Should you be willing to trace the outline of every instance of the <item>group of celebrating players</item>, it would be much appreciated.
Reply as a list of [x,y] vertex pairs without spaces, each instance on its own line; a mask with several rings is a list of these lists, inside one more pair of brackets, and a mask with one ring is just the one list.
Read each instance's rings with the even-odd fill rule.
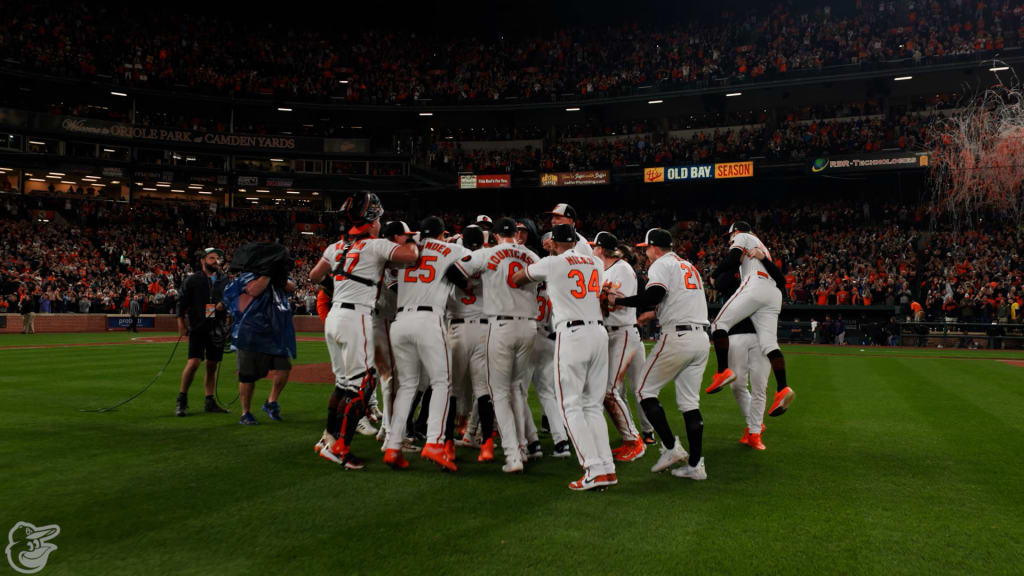
[[[526,398],[532,381],[555,446],[552,457],[563,458],[574,452],[585,473],[568,488],[579,491],[606,488],[617,483],[615,463],[638,460],[658,436],[661,452],[651,472],[670,470],[674,476],[703,481],[707,476],[702,449],[703,420],[699,408],[699,391],[709,354],[707,303],[699,270],[672,250],[672,235],[664,229],[650,229],[641,245],[649,262],[647,286],[640,290],[634,268],[623,258],[629,251],[611,233],[601,232],[590,242],[575,230],[576,213],[570,205],[560,203],[550,212],[551,232],[541,235],[533,221],[482,217],[448,238],[443,220],[434,216],[423,219],[415,233],[401,220],[382,225],[383,207],[375,194],[363,192],[348,198],[342,208],[351,223],[344,240],[328,246],[309,278],[322,286],[318,303],[336,384],[328,402],[327,425],[314,449],[319,456],[353,471],[366,465],[352,450],[353,437],[368,418],[379,420],[384,463],[397,470],[410,466],[403,453],[414,450],[443,469],[456,471],[455,444],[479,448],[478,462],[495,459],[495,437],[500,438],[505,473],[523,473],[526,462],[543,456],[537,428]],[[710,328],[719,367],[705,393],[715,393],[730,385],[747,422],[741,442],[761,451],[769,366],[779,386],[768,414],[776,417],[787,410],[795,394],[786,384],[785,363],[775,338],[784,282],[767,249],[743,222],[737,222],[730,228],[731,250],[714,274],[717,289],[732,293]],[[657,395],[673,379],[686,430],[688,452],[672,431]],[[427,418],[423,449],[408,442],[410,414],[419,399]],[[656,318],[662,330],[648,357],[637,326]],[[611,449],[604,410],[619,432],[623,445]],[[638,429],[630,412],[627,393],[641,409]],[[378,409],[376,386],[380,384],[383,410]]]

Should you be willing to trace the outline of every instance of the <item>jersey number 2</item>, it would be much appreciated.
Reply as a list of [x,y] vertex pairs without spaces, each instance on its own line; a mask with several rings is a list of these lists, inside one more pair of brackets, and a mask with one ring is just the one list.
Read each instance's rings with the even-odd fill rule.
[[[702,288],[700,276],[696,269],[685,263],[681,263],[680,268],[685,272],[684,277],[684,284],[686,289],[694,290]],[[696,284],[691,280],[696,279]]]
[[579,270],[574,269],[569,271],[568,278],[576,280],[577,288],[569,292],[574,298],[581,299],[585,297],[588,291],[596,294],[600,293],[599,277],[597,269],[592,271],[589,282],[585,282],[583,272]]

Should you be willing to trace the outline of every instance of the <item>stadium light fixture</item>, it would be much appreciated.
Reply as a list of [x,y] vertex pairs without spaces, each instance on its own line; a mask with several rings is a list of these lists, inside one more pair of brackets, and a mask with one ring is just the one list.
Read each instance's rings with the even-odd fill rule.
[[160,188],[170,188],[172,184],[168,183],[157,183],[156,186]]
[[310,235],[310,236],[314,235],[314,233],[309,231],[302,231],[301,234],[304,235]]
[[903,76],[899,77],[895,77],[893,81],[905,81],[910,80],[914,77],[912,76]]
[[116,185],[120,184],[120,182],[121,181],[115,180],[110,183]]
[[39,182],[45,182],[45,179],[37,178],[31,178],[28,180],[32,181]]
[[339,83],[342,84],[348,84],[349,82],[349,80],[339,80]]
[[433,115],[433,113],[431,112],[420,112],[418,115],[422,117],[434,116]]
[[193,189],[198,189],[202,188],[202,185],[198,184],[192,184],[188,185],[188,188]]
[[301,193],[298,191],[289,190],[285,192],[287,193],[286,194],[294,195],[298,195]]
[[258,193],[268,193],[271,191],[268,189],[256,189],[255,191]]
[[568,112],[573,112],[580,111],[580,108],[578,107],[568,107],[564,110]]
[[248,200],[253,201],[257,201],[260,200],[256,197],[247,197],[244,199]]
[[270,158],[270,161],[273,162],[284,162],[285,160],[281,158]]
[[279,107],[278,106],[277,111],[286,112],[291,112],[294,110],[291,108],[283,107]]
[[9,168],[0,167],[0,172],[6,173],[7,172],[11,171],[11,169]]
[[157,189],[153,187],[143,187],[142,190],[145,191],[157,191]]
[[663,100],[659,100],[652,100],[648,101],[648,104],[659,104],[663,103]]
[[46,179],[53,179],[60,180],[61,178],[61,176],[53,175],[48,175],[47,174]]
[[50,172],[47,174],[57,176],[63,176],[67,175],[65,173],[55,172]]
[[77,183],[72,181],[61,180],[62,185],[63,184],[74,185]]
[[104,147],[103,152],[110,153],[115,153],[116,151],[115,149],[109,148],[105,148]]
[[34,145],[45,145],[45,142],[33,140],[31,140],[30,139],[29,144]]
[[732,93],[727,93],[726,92],[725,97],[737,97],[742,95],[742,92],[734,92]]
[[314,196],[318,196],[321,194],[318,192],[313,192],[312,195]]
[[993,67],[989,69],[989,71],[994,72],[1004,71],[1009,69],[1009,66],[1000,66],[996,67]]
[[183,189],[172,189],[171,192],[174,193],[183,193],[186,191]]
[[199,191],[199,194],[204,195],[212,195],[212,192],[208,191]]
[[111,95],[116,96],[123,97],[127,97],[127,94],[122,92],[112,91],[111,90]]
[[135,182],[134,184],[137,186],[142,186],[145,185],[141,182]]

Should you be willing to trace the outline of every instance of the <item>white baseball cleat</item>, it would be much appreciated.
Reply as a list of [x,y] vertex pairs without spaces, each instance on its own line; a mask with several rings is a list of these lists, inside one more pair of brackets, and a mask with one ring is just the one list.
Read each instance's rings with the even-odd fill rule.
[[656,473],[661,472],[669,468],[675,464],[682,461],[688,457],[688,453],[683,448],[678,436],[674,437],[675,444],[671,450],[666,449],[662,443],[661,453],[657,462],[652,466],[651,471]]
[[480,440],[475,436],[471,436],[467,433],[465,436],[455,441],[455,445],[462,447],[479,448],[481,444]]
[[518,457],[514,457],[506,460],[506,463],[502,466],[502,471],[506,473],[519,473],[523,472],[524,468],[523,461]]
[[376,435],[376,440],[378,443],[382,443],[385,441],[387,434],[387,429],[383,426],[381,426]]
[[688,464],[678,468],[671,470],[671,474],[676,477],[693,479],[698,481],[707,479],[707,475],[703,456],[701,458],[695,467]]
[[370,422],[368,418],[364,416],[358,423],[356,430],[359,434],[366,436],[374,436],[379,432]]

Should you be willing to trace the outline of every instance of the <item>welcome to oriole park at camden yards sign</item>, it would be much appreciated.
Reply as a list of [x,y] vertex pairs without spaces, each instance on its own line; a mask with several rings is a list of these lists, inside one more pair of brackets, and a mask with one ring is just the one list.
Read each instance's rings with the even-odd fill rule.
[[684,166],[660,167],[650,167],[644,169],[644,183],[655,183],[694,180],[745,178],[754,177],[754,166],[752,161],[735,162]]

